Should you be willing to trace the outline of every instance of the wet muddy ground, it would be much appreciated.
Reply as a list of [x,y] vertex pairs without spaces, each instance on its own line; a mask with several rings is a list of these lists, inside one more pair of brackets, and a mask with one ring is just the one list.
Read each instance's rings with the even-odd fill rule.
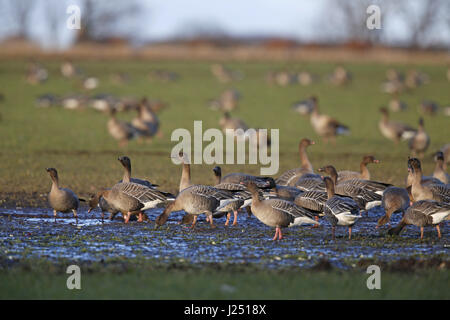
[[[284,229],[284,239],[280,241],[271,241],[275,230],[264,225],[253,216],[248,217],[246,213],[240,213],[237,226],[224,226],[225,219],[215,219],[216,228],[211,228],[202,215],[199,219],[196,228],[192,229],[177,224],[184,212],[173,213],[165,225],[155,230],[155,218],[163,209],[147,210],[148,220],[142,223],[134,222],[125,225],[118,216],[112,221],[106,219],[102,224],[99,211],[88,215],[84,209],[80,210],[77,225],[71,214],[60,214],[56,222],[54,222],[52,210],[31,208],[0,209],[0,256],[5,260],[20,260],[26,258],[42,258],[57,262],[62,259],[84,262],[98,262],[113,258],[130,259],[139,258],[156,260],[164,264],[173,262],[190,264],[209,263],[220,263],[236,265],[251,264],[270,269],[288,267],[310,268],[325,260],[337,269],[351,269],[363,260],[370,260],[386,263],[407,259],[427,260],[436,258],[448,265],[450,244],[448,240],[450,231],[448,221],[441,225],[442,239],[438,240],[435,228],[426,228],[424,241],[419,240],[419,228],[408,225],[399,236],[387,236],[387,227],[375,230],[376,221],[384,212],[377,206],[364,215],[354,227],[352,241],[347,240],[347,228],[338,226],[336,242],[331,240],[331,227],[324,218],[319,229],[306,226]],[[401,219],[401,214],[394,214],[390,225],[395,225]]]

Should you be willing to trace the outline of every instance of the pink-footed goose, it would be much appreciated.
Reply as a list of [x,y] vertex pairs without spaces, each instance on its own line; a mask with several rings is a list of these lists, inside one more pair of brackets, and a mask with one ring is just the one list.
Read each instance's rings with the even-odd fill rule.
[[421,200],[416,202],[411,206],[407,210],[405,214],[399,224],[395,227],[389,230],[388,233],[391,235],[396,235],[400,234],[401,230],[407,225],[415,225],[420,227],[420,239],[423,239],[424,227],[430,225],[435,226],[438,233],[438,237],[441,238],[441,234],[439,224],[450,216],[450,203],[445,203],[439,202],[432,200]]
[[389,113],[387,109],[383,107],[384,108],[380,108],[380,112],[382,113],[382,117],[379,122],[379,129],[382,135],[388,139],[393,140],[397,145],[400,139],[407,140],[411,138],[416,134],[416,130],[409,126],[402,123],[391,121],[389,119]]
[[150,182],[146,180],[131,177],[131,161],[129,157],[125,156],[122,156],[118,158],[118,160],[123,166],[125,170],[124,169],[124,174],[122,180],[119,181],[119,183],[124,182],[131,182],[143,185],[147,187],[152,188],[158,187],[158,185],[153,184]]
[[326,202],[324,206],[324,211],[326,219],[331,223],[332,227],[332,235],[333,241],[335,238],[335,230],[336,226],[348,226],[349,239],[351,239],[352,231],[352,227],[356,222],[361,217],[359,213],[359,207],[357,203],[349,197],[345,197],[339,196],[335,194],[335,185],[333,180],[329,177],[325,177],[324,182],[326,186],[328,200]]
[[104,220],[104,216],[105,212],[109,212],[110,213],[109,220],[113,220],[115,216],[119,213],[119,210],[118,210],[112,206],[103,198],[102,194],[103,190],[102,190],[91,196],[88,202],[89,210],[88,208],[88,213],[89,213],[96,208],[99,207],[101,211],[101,215],[102,223]]
[[139,137],[143,138],[150,142],[153,137],[158,133],[159,129],[159,120],[156,114],[152,111],[150,105],[145,97],[140,103],[138,109],[138,116],[133,119],[131,123],[136,130]]
[[272,240],[283,239],[281,228],[305,224],[318,224],[318,222],[314,220],[313,214],[308,210],[298,206],[291,202],[280,199],[266,199],[264,200],[260,199],[257,186],[253,181],[240,182],[245,185],[252,194],[252,201],[251,210],[257,219],[268,226],[277,228],[275,234]]
[[59,185],[59,180],[57,170],[54,168],[47,168],[46,170],[49,174],[52,181],[52,186],[49,194],[48,195],[48,200],[50,205],[53,209],[55,222],[56,222],[57,212],[67,213],[72,211],[77,224],[78,222],[77,210],[79,205],[79,199],[75,193],[71,190],[67,188],[61,188]]
[[115,115],[117,111],[114,109],[109,109],[110,118],[107,123],[108,132],[113,138],[119,142],[119,146],[123,147],[127,145],[129,141],[137,136],[137,132],[135,128],[130,124],[126,122],[118,120]]
[[299,178],[306,174],[313,174],[313,168],[311,162],[310,162],[306,151],[309,146],[315,144],[315,142],[309,139],[305,138],[299,142],[299,152],[301,167],[288,170],[281,174],[275,181],[278,186],[295,186],[295,184]]
[[317,97],[313,97],[314,107],[312,112],[310,116],[310,121],[312,126],[314,130],[323,140],[326,144],[330,139],[334,145],[335,143],[337,135],[347,135],[351,132],[348,127],[342,124],[335,119],[327,115],[319,113],[318,101]]
[[420,160],[416,158],[409,158],[408,161],[408,171],[411,171],[413,175],[413,180],[411,188],[411,192],[414,199],[414,201],[427,200],[433,200],[446,203],[450,202],[450,187],[446,185],[442,184],[431,184],[426,186],[421,183],[422,179],[422,172]]
[[428,147],[430,143],[430,139],[429,135],[425,132],[424,126],[424,122],[423,118],[419,118],[419,124],[418,129],[414,136],[409,140],[409,148],[411,152],[414,157],[418,156],[419,158],[423,158],[424,154]]
[[375,159],[375,157],[370,155],[368,156],[364,156],[360,164],[360,172],[350,171],[339,171],[338,174],[338,182],[339,182],[352,179],[359,179],[370,180],[371,176],[369,171],[367,167],[368,164],[373,163],[379,163],[379,160]]
[[[380,183],[367,180],[355,179],[347,180],[337,183],[337,174],[336,170],[333,166],[329,165],[317,170],[320,172],[324,172],[328,174],[331,178],[334,184],[334,189],[337,194],[343,196],[351,197],[360,207],[362,209],[368,210],[378,205],[381,205],[381,195],[373,189],[371,190],[370,186],[383,185]],[[384,185],[383,192],[387,187],[389,185]]]
[[435,169],[433,173],[433,177],[439,180],[443,183],[445,184],[449,184],[450,182],[450,176],[449,174],[445,172],[444,165],[444,155],[442,151],[438,151],[435,155],[435,159],[436,163]]
[[378,228],[383,225],[389,222],[392,214],[396,212],[402,212],[404,216],[406,211],[410,204],[410,200],[408,192],[405,188],[401,188],[393,186],[386,188],[383,194],[382,199],[382,206],[385,211],[385,215],[378,220],[376,228]]

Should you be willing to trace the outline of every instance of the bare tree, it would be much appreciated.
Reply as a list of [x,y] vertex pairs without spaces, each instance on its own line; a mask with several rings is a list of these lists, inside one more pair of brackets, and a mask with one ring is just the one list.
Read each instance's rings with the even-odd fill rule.
[[434,32],[437,27],[449,27],[450,6],[448,0],[423,0],[417,3],[420,7],[412,5],[410,1],[401,0],[396,2],[396,12],[406,25],[408,30],[410,30],[410,34],[408,44],[412,47],[424,47],[431,44]]
[[[346,41],[356,41],[372,43],[376,43],[380,42],[383,34],[383,29],[379,30],[371,30],[367,28],[366,23],[368,16],[366,10],[371,5],[378,5],[383,12],[387,11],[388,2],[384,0],[330,0],[327,4],[323,15],[326,20],[320,22],[324,26],[328,26],[328,28],[322,29],[330,36],[339,38]],[[382,19],[386,19],[386,15],[382,14]]]
[[[131,37],[134,31],[133,29],[133,22],[139,21],[140,7],[141,9],[142,2],[137,0],[131,0],[127,1],[119,0],[110,0],[106,1],[102,0],[84,0],[82,3],[81,24],[81,28],[77,38],[77,42],[90,41],[97,41],[109,36],[119,34],[125,37]],[[129,24],[126,26],[123,24]]]
[[32,12],[33,12],[34,4],[33,0],[4,0],[0,3],[0,7],[2,7],[1,14],[3,21],[11,21],[15,25],[15,29],[14,33],[16,37],[23,38],[27,38],[29,30],[29,25]]

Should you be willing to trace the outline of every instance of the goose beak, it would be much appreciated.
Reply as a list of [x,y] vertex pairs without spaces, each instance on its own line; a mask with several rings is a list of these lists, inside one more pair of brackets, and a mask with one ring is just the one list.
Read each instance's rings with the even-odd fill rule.
[[315,141],[311,141],[311,145],[315,145]]
[[373,161],[373,162],[377,164],[380,163],[380,160],[376,159]]

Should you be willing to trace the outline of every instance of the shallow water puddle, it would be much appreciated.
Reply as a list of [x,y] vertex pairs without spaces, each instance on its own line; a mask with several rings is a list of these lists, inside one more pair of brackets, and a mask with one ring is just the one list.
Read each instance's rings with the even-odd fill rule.
[[[429,257],[438,255],[445,259],[449,258],[448,223],[443,224],[441,228],[443,238],[438,241],[436,230],[430,227],[426,229],[424,242],[418,239],[419,229],[409,225],[398,238],[386,236],[387,227],[380,230],[375,229],[376,222],[383,213],[379,208],[374,208],[354,226],[352,241],[347,240],[347,228],[337,227],[337,241],[331,241],[331,229],[326,220],[321,220],[321,228],[312,228],[308,226],[291,228],[283,231],[284,239],[280,241],[271,241],[275,230],[262,224],[254,217],[248,217],[246,213],[239,214],[237,226],[224,227],[225,218],[215,220],[216,228],[211,228],[205,221],[204,217],[200,217],[195,229],[187,228],[176,223],[184,216],[182,212],[173,213],[166,224],[157,230],[154,221],[162,209],[147,212],[149,220],[141,223],[135,221],[125,225],[119,217],[112,221],[108,219],[101,221],[99,213],[90,214],[80,209],[78,225],[71,214],[59,214],[55,223],[52,210],[46,209],[22,208],[16,210],[0,209],[0,254],[10,258],[33,257],[43,257],[56,260],[63,258],[75,260],[98,261],[109,258],[151,258],[169,262],[174,261],[232,263],[254,263],[271,268],[286,266],[309,267],[315,265],[319,259],[328,259],[335,267],[348,268],[361,258],[373,258],[386,261],[409,257]],[[391,227],[401,219],[401,214],[395,214],[391,222]]]

